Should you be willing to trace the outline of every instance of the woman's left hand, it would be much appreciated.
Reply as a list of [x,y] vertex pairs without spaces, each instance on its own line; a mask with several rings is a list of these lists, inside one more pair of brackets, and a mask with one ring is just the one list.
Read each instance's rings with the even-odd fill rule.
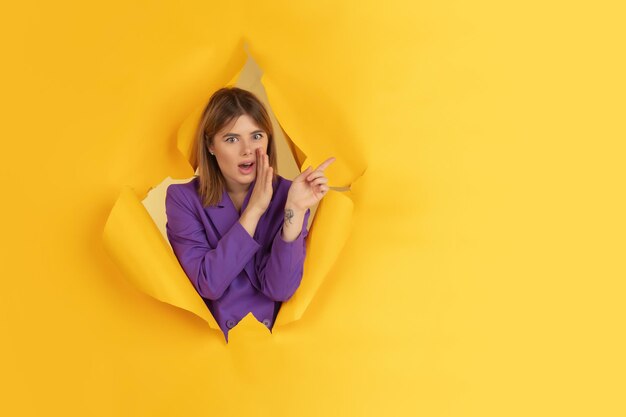
[[293,209],[304,211],[316,204],[324,197],[329,188],[327,185],[328,180],[324,175],[324,170],[337,158],[331,157],[321,164],[313,171],[311,165],[293,180],[288,193],[286,208],[289,204]]

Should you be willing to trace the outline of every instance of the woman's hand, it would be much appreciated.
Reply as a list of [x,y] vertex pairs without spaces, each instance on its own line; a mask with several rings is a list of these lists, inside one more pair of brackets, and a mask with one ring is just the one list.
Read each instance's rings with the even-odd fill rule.
[[256,212],[259,217],[265,212],[270,203],[273,193],[272,181],[273,175],[273,168],[269,166],[269,158],[265,151],[260,148],[256,148],[256,182],[248,203],[246,210],[250,209]]
[[313,172],[311,165],[293,180],[290,188],[288,194],[286,207],[294,208],[294,210],[305,211],[320,201],[329,189],[326,184],[328,180],[324,175],[324,171],[336,158],[332,157],[320,164]]

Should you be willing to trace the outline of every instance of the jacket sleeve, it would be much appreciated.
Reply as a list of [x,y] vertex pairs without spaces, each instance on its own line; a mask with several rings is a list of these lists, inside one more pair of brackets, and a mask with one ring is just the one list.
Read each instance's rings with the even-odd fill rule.
[[167,190],[165,203],[167,220],[166,229],[168,239],[181,266],[199,294],[205,298],[213,300],[219,299],[234,280],[261,247],[248,233],[238,221],[220,238],[215,248],[211,247],[207,239],[204,225],[193,210],[193,206],[180,190],[175,187],[170,186]]
[[299,286],[301,282],[303,274],[303,267],[306,254],[305,239],[308,234],[307,226],[310,213],[310,209],[307,209],[303,222],[302,230],[298,237],[293,241],[287,243],[282,237],[282,225],[278,230],[273,239],[269,252],[264,253],[260,261],[256,265],[256,274],[258,282],[255,283],[255,287],[271,299],[275,301],[286,301],[291,298]]

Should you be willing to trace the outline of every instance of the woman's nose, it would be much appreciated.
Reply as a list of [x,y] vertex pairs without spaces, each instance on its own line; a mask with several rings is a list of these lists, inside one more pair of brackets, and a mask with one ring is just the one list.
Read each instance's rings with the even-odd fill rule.
[[254,144],[249,140],[242,140],[242,151],[243,155],[250,155],[254,156],[256,153],[256,149],[260,146],[254,146],[258,144]]
[[242,149],[241,150],[243,155],[250,155],[254,153],[254,150],[250,142],[249,141],[244,139],[241,142]]

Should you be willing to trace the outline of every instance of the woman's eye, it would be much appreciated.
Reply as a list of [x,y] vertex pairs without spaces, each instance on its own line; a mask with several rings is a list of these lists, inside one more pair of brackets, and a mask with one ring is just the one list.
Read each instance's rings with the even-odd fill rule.
[[225,140],[228,142],[232,143],[233,141],[230,140],[232,139],[238,139],[234,137],[229,137]]
[[257,134],[255,134],[254,137],[257,138],[257,135],[259,140],[262,139],[263,135],[259,133]]

